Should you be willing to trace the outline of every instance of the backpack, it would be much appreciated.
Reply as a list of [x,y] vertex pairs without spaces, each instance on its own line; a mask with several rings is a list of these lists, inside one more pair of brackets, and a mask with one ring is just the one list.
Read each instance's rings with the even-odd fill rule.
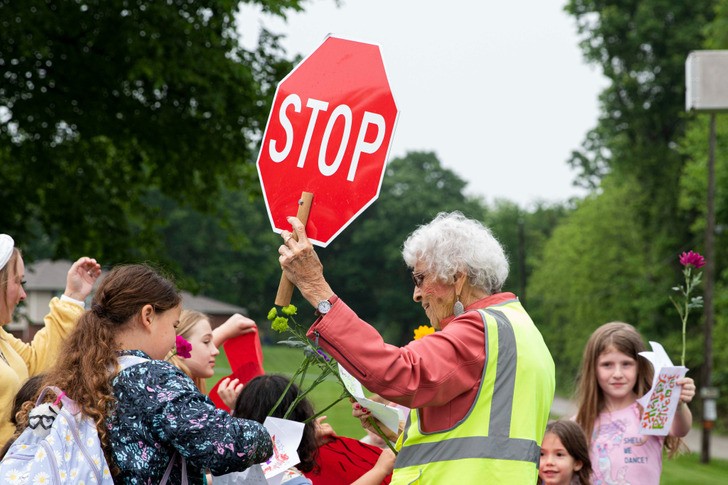
[[[0,464],[0,483],[19,484],[31,484],[41,483],[50,485],[71,484],[80,484],[113,485],[112,477],[102,449],[95,424],[91,418],[84,415],[77,403],[68,397],[59,388],[50,386],[43,389],[36,402],[36,406],[31,412],[34,416],[29,416],[29,425],[11,446]],[[119,360],[119,366],[123,369],[148,360],[143,358],[132,356],[122,356]],[[44,403],[44,398],[49,390],[57,396],[53,406]],[[162,483],[166,483],[176,455],[171,460]],[[37,431],[39,427],[50,431],[43,438]],[[183,458],[183,473],[185,473],[186,465]],[[56,406],[62,403],[60,410]]]
[[[95,424],[90,417],[84,416],[76,402],[69,398],[57,387],[46,387],[42,391],[32,412],[37,410],[44,413],[29,419],[29,425],[11,446],[0,464],[0,483],[29,484],[41,483],[52,485],[64,483],[79,483],[105,485],[113,485],[113,480],[100,443]],[[44,398],[49,391],[55,393],[57,397],[53,407],[43,403]],[[46,429],[50,432],[43,438],[37,432],[38,428]],[[59,411],[55,411],[59,402],[63,404]],[[29,427],[35,424],[35,429]]]

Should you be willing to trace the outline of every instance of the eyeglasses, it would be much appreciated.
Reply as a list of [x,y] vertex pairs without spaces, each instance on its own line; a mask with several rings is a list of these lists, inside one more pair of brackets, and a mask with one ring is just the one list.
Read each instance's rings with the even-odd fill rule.
[[411,277],[413,282],[416,287],[421,287],[425,277],[425,273],[415,273],[414,270],[411,274]]

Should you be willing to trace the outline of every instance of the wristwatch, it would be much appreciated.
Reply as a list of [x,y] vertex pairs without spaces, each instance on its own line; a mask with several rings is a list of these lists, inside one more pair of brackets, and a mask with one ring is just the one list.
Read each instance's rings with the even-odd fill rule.
[[332,297],[326,300],[319,301],[317,305],[316,315],[321,316],[326,315],[331,309],[333,305],[338,299],[337,295],[333,295]]

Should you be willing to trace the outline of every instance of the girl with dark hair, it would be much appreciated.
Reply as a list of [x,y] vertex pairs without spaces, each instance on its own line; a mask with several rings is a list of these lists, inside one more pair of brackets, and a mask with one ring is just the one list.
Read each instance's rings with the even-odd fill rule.
[[[175,344],[175,330],[181,311],[179,294],[173,283],[146,265],[127,265],[114,268],[104,279],[94,297],[91,310],[84,313],[62,349],[63,358],[47,374],[43,384],[57,386],[79,405],[85,415],[93,419],[116,483],[135,484],[159,483],[167,468],[172,463],[170,483],[182,483],[185,468],[189,484],[202,484],[205,468],[217,474],[243,470],[272,456],[272,445],[266,429],[254,421],[234,418],[214,406],[182,371],[163,359]],[[136,362],[120,370],[120,359]]]
[[[12,405],[10,421],[17,430],[18,425],[17,416],[20,411],[25,407],[29,409],[35,404],[35,397],[40,393],[43,374],[38,374],[27,379],[21,387],[16,395]],[[1,461],[15,440],[12,438],[7,441],[0,451],[0,459]]]
[[[244,386],[235,404],[233,415],[263,423],[274,405],[283,394],[289,383],[289,379],[280,375],[263,375],[254,378]],[[316,462],[317,452],[316,421],[310,421],[305,424],[302,438],[298,448],[298,454],[301,461],[296,468],[303,473],[313,470]],[[315,415],[311,402],[307,399],[302,399],[294,408],[287,419],[299,422],[304,422]],[[298,396],[299,390],[295,384],[291,384],[281,402],[276,409],[272,416],[282,418]]]
[[591,485],[590,476],[592,469],[587,446],[586,437],[581,429],[575,422],[567,420],[552,421],[547,425],[545,435],[542,443],[540,455],[539,470],[540,485]]
[[[271,416],[281,418],[299,396],[299,388],[294,384],[289,385],[289,379],[285,376],[268,374],[256,377],[249,381],[238,396],[233,412],[234,416],[255,420],[262,423],[278,400],[284,396]],[[320,421],[310,420],[315,414],[312,404],[305,398],[298,402],[287,419],[305,423],[302,439],[297,450],[300,462],[297,466],[286,471],[282,482],[288,485],[331,484],[308,477],[318,468],[318,451],[325,435],[333,435],[333,430],[327,425],[321,426]],[[373,467],[360,475],[351,485],[377,485],[389,482],[388,478],[391,473],[394,462],[394,454],[388,449],[382,451]],[[225,477],[225,483],[235,483],[236,476]],[[360,466],[352,456],[351,466],[356,467]]]

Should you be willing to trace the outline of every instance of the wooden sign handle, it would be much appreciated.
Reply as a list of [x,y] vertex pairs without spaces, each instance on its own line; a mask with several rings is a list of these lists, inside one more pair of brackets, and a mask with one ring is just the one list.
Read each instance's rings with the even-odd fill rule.
[[[285,274],[282,274],[275,300],[275,305],[280,306],[286,306],[290,304],[294,289],[294,285],[286,278]],[[307,192],[302,192],[296,217],[306,226],[310,211],[313,197],[313,193]],[[298,239],[297,235],[294,231],[293,236],[297,241]]]

